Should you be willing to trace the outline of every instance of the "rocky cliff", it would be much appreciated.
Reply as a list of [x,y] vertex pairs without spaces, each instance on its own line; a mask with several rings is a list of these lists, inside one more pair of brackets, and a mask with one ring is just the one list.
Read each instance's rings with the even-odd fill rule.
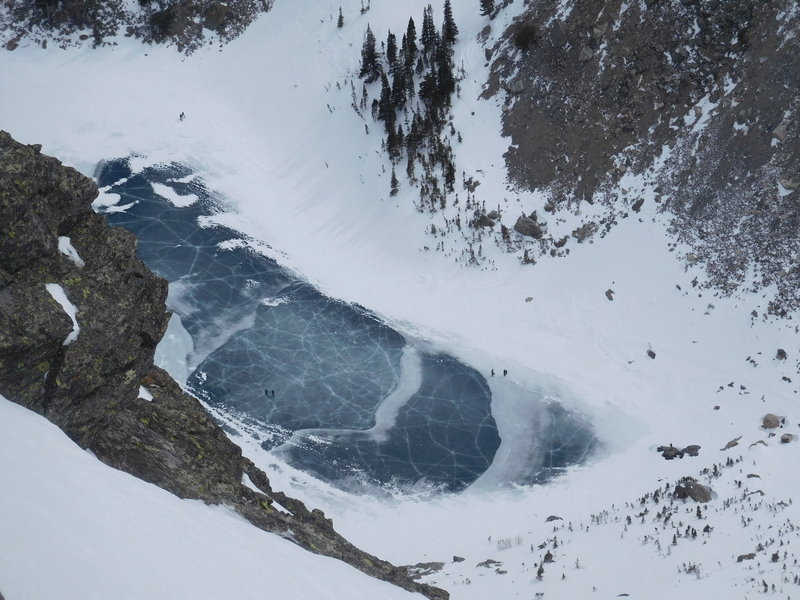
[[242,454],[196,400],[184,392],[165,372],[153,366],[153,354],[169,320],[165,308],[167,283],[153,274],[136,258],[136,239],[125,230],[108,227],[103,217],[93,213],[90,204],[98,193],[94,182],[40,152],[40,147],[17,144],[7,132],[0,132],[0,394],[47,417],[82,447],[90,450],[102,461],[180,496],[228,505],[256,526],[284,537],[313,552],[341,559],[368,574],[435,599],[449,597],[445,591],[412,581],[406,571],[359,550],[338,534],[323,513],[272,489],[267,476]]
[[205,44],[216,41],[224,43],[238,36],[261,13],[271,9],[272,0],[237,0],[233,2],[214,0],[143,0],[133,3],[116,0],[17,0],[0,5],[0,44],[13,51],[23,40],[31,40],[45,47],[51,42],[63,47],[78,43],[90,43],[96,46],[115,42],[111,39],[119,34],[138,38],[148,43],[174,43],[180,51],[190,52]]
[[[503,127],[511,142],[506,158],[510,178],[519,188],[545,190],[551,199],[543,208],[557,219],[560,213],[593,203],[594,219],[572,235],[578,241],[611,228],[616,220],[642,208],[642,198],[626,194],[623,176],[634,174],[648,179],[655,189],[659,209],[671,219],[676,240],[690,245],[685,259],[705,265],[709,284],[729,294],[747,282],[748,273],[755,272],[754,288],[775,287],[769,311],[776,315],[800,307],[800,266],[795,259],[800,249],[797,227],[800,222],[800,133],[797,91],[800,85],[800,8],[794,0],[752,2],[745,0],[564,0],[560,2],[530,2],[496,47],[487,49],[493,68],[487,95],[500,95],[505,103]],[[542,252],[560,253],[565,240],[544,241]]]

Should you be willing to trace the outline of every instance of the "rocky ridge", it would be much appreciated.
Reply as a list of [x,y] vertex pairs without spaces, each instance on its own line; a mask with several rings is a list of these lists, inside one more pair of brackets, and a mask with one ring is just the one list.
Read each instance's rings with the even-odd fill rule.
[[[18,144],[7,132],[0,132],[0,394],[47,417],[83,448],[90,450],[103,462],[159,486],[179,496],[230,506],[254,525],[284,537],[313,552],[341,559],[367,574],[434,599],[448,598],[447,592],[412,580],[406,570],[361,551],[339,535],[321,510],[310,510],[301,502],[272,489],[267,476],[251,462],[210,417],[196,399],[184,393],[172,377],[153,365],[153,353],[165,330],[169,316],[165,309],[167,284],[136,258],[136,240],[128,231],[108,227],[104,218],[91,210],[91,202],[98,194],[94,181],[40,153],[41,147]],[[71,304],[76,311],[76,325],[65,309]],[[60,288],[66,300],[51,291]]]
[[[486,50],[492,61],[492,73],[485,96],[499,95],[504,101],[503,129],[512,140],[505,158],[510,178],[517,188],[547,191],[549,199],[543,207],[553,221],[583,208],[594,215],[572,234],[574,244],[605,233],[619,220],[640,211],[644,198],[628,194],[620,183],[626,174],[644,177],[655,191],[656,208],[670,218],[675,241],[687,243],[686,263],[704,265],[709,285],[728,295],[745,286],[758,290],[773,286],[768,314],[784,316],[800,306],[800,269],[795,258],[800,250],[797,231],[800,172],[800,135],[797,88],[800,83],[800,8],[791,0],[757,3],[740,0],[637,0],[566,0],[562,2],[530,2],[495,47]],[[539,254],[562,254],[565,240],[546,236],[533,244]]]

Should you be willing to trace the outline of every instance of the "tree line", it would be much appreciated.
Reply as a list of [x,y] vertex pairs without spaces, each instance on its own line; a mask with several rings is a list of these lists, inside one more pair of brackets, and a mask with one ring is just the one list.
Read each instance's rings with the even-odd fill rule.
[[[457,77],[453,62],[453,48],[459,32],[453,16],[450,0],[444,0],[442,27],[437,27],[430,3],[423,12],[420,32],[411,16],[400,38],[390,30],[380,48],[371,27],[367,26],[361,50],[359,77],[364,82],[360,100],[353,106],[363,115],[369,105],[372,117],[383,125],[385,135],[383,145],[393,165],[390,194],[395,195],[399,186],[394,167],[405,157],[408,181],[420,184],[421,210],[424,204],[432,210],[445,205],[447,192],[453,192],[456,175],[450,138],[456,134],[450,119],[451,98],[457,89]],[[380,93],[370,101],[367,85],[380,81]],[[421,173],[417,177],[417,165],[421,166]]]

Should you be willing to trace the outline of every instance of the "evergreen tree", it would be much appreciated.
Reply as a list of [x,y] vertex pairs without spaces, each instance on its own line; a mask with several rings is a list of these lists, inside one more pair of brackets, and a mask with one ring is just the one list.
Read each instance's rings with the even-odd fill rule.
[[392,92],[385,74],[381,74],[381,86],[382,86],[380,99],[378,102],[377,119],[384,122],[387,134],[390,139],[386,141],[391,153],[392,145],[388,141],[393,141],[396,134],[395,129],[396,114],[394,106],[392,102]]
[[[405,137],[403,129],[402,124],[398,124],[397,129],[396,138],[398,147],[401,153],[405,146]],[[399,160],[399,155],[398,158]]]
[[455,89],[455,79],[453,73],[453,69],[451,53],[449,47],[442,43],[437,52],[436,61],[438,104],[441,107],[450,105],[450,97]]
[[391,100],[395,109],[401,109],[404,105],[406,101],[406,96],[407,84],[405,78],[405,73],[403,69],[396,69],[393,74],[391,94]]
[[450,0],[445,0],[444,5],[444,20],[442,28],[442,39],[445,44],[452,45],[456,40],[458,33],[458,29],[453,17]]
[[379,102],[378,119],[384,121],[386,121],[388,114],[394,110],[391,99],[391,89],[385,74],[381,74],[381,93]]
[[411,68],[414,64],[418,50],[416,41],[417,39],[415,24],[413,18],[409,18],[407,29],[405,36],[406,42],[406,52],[405,59],[407,68]]
[[420,54],[417,59],[417,64],[416,62],[415,70],[416,74],[421,75],[422,75],[425,70],[425,63],[423,59],[423,56]]
[[338,28],[342,28],[344,23],[343,12],[342,14],[342,9],[343,8],[339,7],[339,13],[337,22],[337,26]]
[[396,176],[395,168],[393,166],[392,169],[390,187],[390,196],[396,196],[398,192],[399,182]]
[[404,78],[406,85],[406,92],[405,96],[407,101],[413,99],[415,95],[415,86],[414,82],[413,71],[409,69],[404,71]]
[[445,178],[445,183],[446,189],[450,192],[454,192],[454,187],[456,175],[456,171],[451,158],[443,165],[443,169]]
[[491,15],[495,8],[494,4],[494,0],[480,0],[480,14],[484,16],[491,16]]
[[396,36],[390,30],[387,37],[386,46],[386,58],[391,70],[396,65],[397,59],[397,47]]
[[361,58],[361,68],[359,74],[359,78],[364,78],[367,83],[372,83],[381,77],[382,69],[378,59],[378,54],[376,48],[376,41],[369,25],[368,25],[362,47]]
[[434,66],[430,71],[425,74],[419,84],[419,98],[424,101],[426,105],[429,109],[434,110],[438,104],[438,86],[436,69]]
[[430,55],[436,41],[437,31],[433,19],[432,7],[430,4],[424,9],[422,30],[420,36],[420,41],[426,55]]

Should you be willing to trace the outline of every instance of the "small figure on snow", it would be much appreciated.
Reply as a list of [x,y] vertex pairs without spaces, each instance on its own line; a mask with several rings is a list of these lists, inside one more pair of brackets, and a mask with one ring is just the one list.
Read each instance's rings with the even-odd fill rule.
[[179,116],[179,120],[182,121],[186,120],[185,119],[185,113],[183,112],[181,112]]
[[491,376],[494,377],[495,373],[494,369],[492,367],[491,372]]
[[506,370],[508,369],[503,369],[503,376],[507,376],[508,371]]

